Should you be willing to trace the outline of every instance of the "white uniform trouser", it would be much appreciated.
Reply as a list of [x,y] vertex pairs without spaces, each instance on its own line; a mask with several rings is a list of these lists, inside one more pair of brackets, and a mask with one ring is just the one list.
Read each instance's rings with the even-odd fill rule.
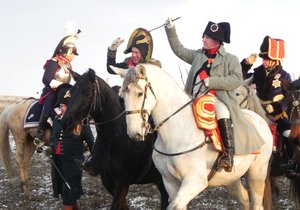
[[226,105],[215,96],[214,95],[215,103],[214,107],[215,111],[217,120],[226,118],[228,119],[230,118],[230,114],[228,109]]

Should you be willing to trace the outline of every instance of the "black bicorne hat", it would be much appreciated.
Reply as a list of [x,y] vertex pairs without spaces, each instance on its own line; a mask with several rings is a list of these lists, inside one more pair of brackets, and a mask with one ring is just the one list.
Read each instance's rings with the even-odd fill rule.
[[123,52],[126,54],[132,52],[132,48],[135,47],[139,49],[145,62],[147,62],[151,59],[152,55],[153,47],[153,42],[151,34],[145,29],[141,28],[136,28],[138,29],[135,29],[133,33],[132,33],[128,42],[126,50]]
[[68,105],[71,95],[69,90],[70,90],[71,87],[74,87],[72,85],[65,83],[63,84],[62,84],[56,89],[57,97],[57,104],[56,102],[55,107],[59,106],[59,104],[64,104]]
[[205,34],[214,39],[217,40],[227,43],[230,43],[230,34],[231,30],[230,29],[230,25],[228,22],[224,22],[216,23],[209,21],[203,33],[202,39],[203,38]]
[[259,57],[263,59],[279,60],[284,60],[285,56],[285,44],[283,40],[281,39],[276,39],[272,38],[269,36],[265,36],[265,37],[261,45],[260,50]]

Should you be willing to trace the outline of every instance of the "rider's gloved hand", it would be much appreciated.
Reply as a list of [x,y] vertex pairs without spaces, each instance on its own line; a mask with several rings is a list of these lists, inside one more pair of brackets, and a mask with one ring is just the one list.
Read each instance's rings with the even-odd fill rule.
[[174,27],[175,25],[172,19],[170,17],[166,20],[165,24],[165,28],[166,27],[169,29]]
[[205,70],[202,70],[199,75],[201,81],[205,81],[204,82],[205,87],[208,87],[209,86],[208,81],[209,83],[208,77],[209,77],[206,72]]
[[109,48],[110,50],[115,51],[116,51],[119,46],[124,42],[124,39],[121,39],[119,36],[118,38],[114,40]]
[[255,53],[251,53],[253,54],[249,55],[249,57],[245,59],[246,63],[246,64],[251,65],[252,65],[256,62],[257,56],[257,54]]
[[274,112],[274,109],[272,105],[270,104],[268,104],[265,109],[266,109],[266,110],[269,114]]

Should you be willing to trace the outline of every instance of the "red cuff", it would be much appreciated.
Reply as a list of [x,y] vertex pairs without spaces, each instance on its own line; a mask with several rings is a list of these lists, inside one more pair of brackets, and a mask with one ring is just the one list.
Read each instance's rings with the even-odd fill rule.
[[200,80],[202,81],[207,78],[208,78],[208,76],[205,70],[202,70],[199,75]]

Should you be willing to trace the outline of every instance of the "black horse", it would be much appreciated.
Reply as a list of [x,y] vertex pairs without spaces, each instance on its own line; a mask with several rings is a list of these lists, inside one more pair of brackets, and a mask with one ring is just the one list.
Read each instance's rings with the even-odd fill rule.
[[96,144],[98,145],[95,157],[99,167],[99,172],[104,186],[113,197],[111,209],[128,209],[126,198],[130,184],[143,184],[154,183],[158,188],[161,195],[161,209],[165,209],[168,205],[168,195],[163,184],[162,177],[154,165],[152,158],[152,151],[154,142],[158,134],[149,134],[146,138],[146,142],[138,142],[133,140],[128,137],[127,132],[124,108],[121,104],[118,96],[106,82],[97,76],[93,70],[90,69],[78,79],[77,82],[71,90],[71,97],[67,111],[62,121],[63,126],[66,131],[70,131],[79,123],[91,116],[95,122],[97,133],[97,137]]
[[289,176],[287,177],[291,179],[290,184],[290,197],[294,202],[297,209],[300,208],[300,79],[293,82],[291,89],[288,94],[287,100],[288,102],[288,109],[287,109],[291,126],[291,131],[290,138],[294,140],[295,148],[294,162],[290,165],[292,166],[291,171],[288,171]]

